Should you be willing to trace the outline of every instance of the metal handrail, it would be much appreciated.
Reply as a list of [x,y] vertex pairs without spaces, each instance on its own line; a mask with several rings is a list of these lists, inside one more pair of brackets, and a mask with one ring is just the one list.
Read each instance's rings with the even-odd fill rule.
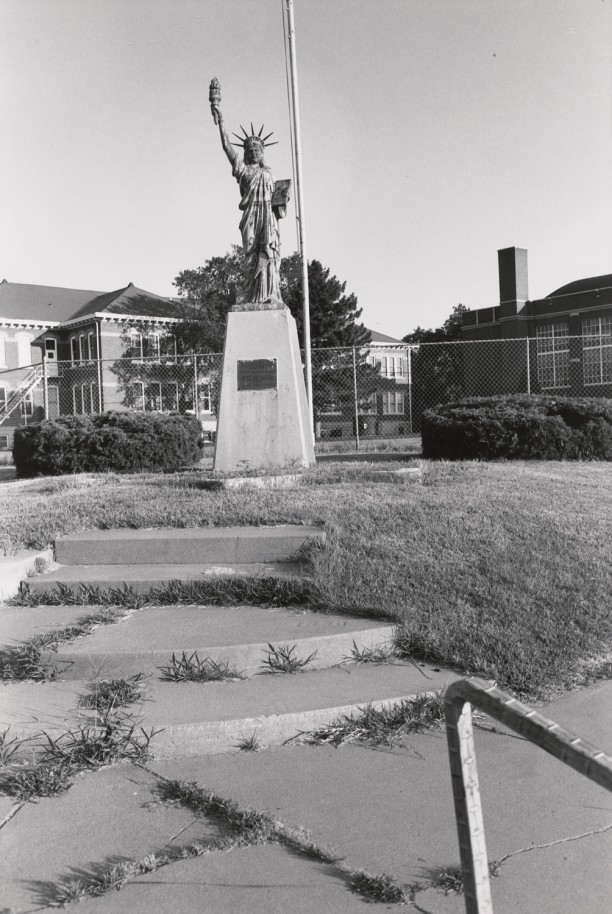
[[0,425],[19,407],[33,388],[37,386],[43,379],[43,367],[41,363],[30,367],[28,374],[23,378],[15,389],[11,391],[4,405],[0,410]]
[[495,686],[480,679],[474,677],[454,682],[448,687],[445,698],[446,729],[465,897],[466,914],[493,914],[489,877],[489,871],[473,735],[471,709],[472,705],[508,727],[598,784],[612,791],[612,757],[543,716]]

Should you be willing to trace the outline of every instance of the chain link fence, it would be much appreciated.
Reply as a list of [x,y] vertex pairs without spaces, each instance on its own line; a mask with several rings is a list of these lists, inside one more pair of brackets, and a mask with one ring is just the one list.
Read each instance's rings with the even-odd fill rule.
[[[314,431],[319,451],[346,447],[367,448],[368,442],[415,442],[420,438],[421,417],[425,409],[466,397],[538,393],[591,397],[612,396],[612,337],[590,336],[573,337],[552,331],[531,339],[518,339],[314,349],[312,355]],[[222,353],[147,358],[123,357],[111,360],[52,361],[0,373],[0,446],[9,447],[14,427],[41,419],[127,409],[195,414],[201,422],[205,438],[214,441],[220,390]]]

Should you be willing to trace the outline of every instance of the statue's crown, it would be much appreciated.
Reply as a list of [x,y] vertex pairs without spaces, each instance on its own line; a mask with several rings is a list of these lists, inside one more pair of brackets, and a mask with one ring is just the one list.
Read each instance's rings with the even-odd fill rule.
[[241,137],[234,133],[233,134],[240,142],[231,144],[235,146],[241,146],[245,149],[251,148],[254,146],[258,146],[263,149],[268,146],[277,144],[277,140],[271,143],[267,143],[268,138],[273,135],[273,131],[263,138],[262,137],[264,127],[263,124],[258,134],[255,133],[252,121],[251,124],[251,134],[250,136],[241,124],[241,129],[245,137]]

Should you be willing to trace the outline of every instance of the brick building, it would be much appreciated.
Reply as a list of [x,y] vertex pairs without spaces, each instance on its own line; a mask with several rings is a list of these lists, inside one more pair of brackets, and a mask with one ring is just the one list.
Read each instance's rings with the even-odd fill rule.
[[148,408],[178,409],[179,387],[166,369],[157,381],[149,369],[146,380],[129,379],[129,390],[125,379],[116,369],[117,360],[126,356],[160,364],[175,360],[175,342],[170,331],[177,318],[177,305],[170,300],[139,289],[132,284],[110,293],[6,282],[0,282],[0,450],[11,447],[15,427],[47,416],[80,415],[133,406],[146,408],[145,399],[150,400]]
[[462,317],[464,341],[516,341],[486,347],[486,359],[481,346],[465,347],[466,393],[557,392],[564,395],[612,397],[612,274],[576,280],[557,289],[544,298],[530,301],[528,294],[527,250],[511,247],[498,251],[500,301],[498,306],[465,312]]

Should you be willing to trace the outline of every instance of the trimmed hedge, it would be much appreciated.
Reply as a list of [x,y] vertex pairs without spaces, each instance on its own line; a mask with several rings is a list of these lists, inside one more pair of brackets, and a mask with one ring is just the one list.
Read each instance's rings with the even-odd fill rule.
[[194,416],[134,413],[130,412],[109,412],[103,414],[78,417],[61,417],[17,429],[14,436],[13,457],[18,477],[49,476],[84,472],[170,470],[194,464],[201,458],[201,426]]
[[434,459],[509,459],[576,460],[587,459],[612,460],[612,400],[600,398],[578,398],[532,395],[512,395],[484,398],[473,398],[440,405],[423,413],[422,422],[423,457]]

